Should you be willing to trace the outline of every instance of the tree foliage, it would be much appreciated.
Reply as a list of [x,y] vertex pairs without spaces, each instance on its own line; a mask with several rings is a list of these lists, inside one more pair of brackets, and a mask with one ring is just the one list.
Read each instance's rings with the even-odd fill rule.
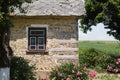
[[23,12],[25,10],[22,8],[22,4],[26,2],[27,3],[31,3],[31,0],[0,0],[0,26],[4,27],[8,27],[12,26],[11,23],[12,25],[10,18],[9,19],[9,14],[15,11],[16,7],[17,8],[21,11],[19,12]]
[[102,23],[106,26],[105,28],[110,30],[107,32],[109,35],[113,35],[116,39],[120,40],[120,0],[85,0],[85,4],[86,16],[85,15],[84,19],[81,20],[81,24],[83,25],[80,26],[82,30],[83,30],[86,34],[87,30],[91,30],[91,26],[94,25],[96,25],[98,23]]
[[0,0],[0,67],[9,67],[10,65],[10,63],[11,57],[13,53],[11,48],[9,44],[10,38],[10,27],[14,25],[11,24],[13,24],[10,17],[10,13],[15,11],[15,9],[19,9],[21,11],[19,12],[24,12],[24,9],[22,8],[22,4],[26,2],[27,3],[31,3],[31,0]]
[[[31,0],[0,0],[0,27],[3,32],[4,32],[4,28],[7,29],[4,27],[8,27],[6,28],[13,26],[10,18],[10,13],[14,12],[17,7],[20,11],[21,12],[25,11],[24,10],[22,7],[22,4],[26,2],[27,3],[31,3]],[[1,32],[1,31],[0,30],[0,32]]]

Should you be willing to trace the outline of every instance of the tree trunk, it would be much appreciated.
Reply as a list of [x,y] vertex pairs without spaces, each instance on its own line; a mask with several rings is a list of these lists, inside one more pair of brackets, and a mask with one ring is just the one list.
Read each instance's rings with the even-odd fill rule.
[[2,80],[10,80],[10,74],[9,76],[10,72],[10,70],[9,72],[10,68],[10,65],[11,59],[13,52],[9,44],[10,40],[10,28],[12,23],[9,16],[9,10],[10,4],[9,6],[10,0],[2,0],[1,2],[0,9],[0,13],[1,13],[3,18],[0,19],[0,80],[1,80],[2,77]]
[[9,44],[10,40],[10,27],[2,27],[0,30],[0,68],[9,67],[10,67],[10,63],[13,52]]

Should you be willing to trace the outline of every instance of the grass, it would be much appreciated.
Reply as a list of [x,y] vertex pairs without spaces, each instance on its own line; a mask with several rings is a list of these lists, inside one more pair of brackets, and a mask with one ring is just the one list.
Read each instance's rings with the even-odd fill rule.
[[102,51],[108,54],[111,54],[120,55],[120,42],[116,41],[79,41],[79,48],[94,48]]
[[[94,48],[104,52],[107,54],[113,54],[117,56],[119,55],[120,57],[120,42],[116,41],[79,41],[79,48]],[[102,72],[100,73],[98,72],[96,77],[93,79],[89,79],[92,80],[120,80],[120,74],[111,74]]]
[[120,78],[120,76],[115,74],[111,75],[113,74],[109,74],[103,73],[105,74],[99,74],[93,79],[90,80],[119,80]]

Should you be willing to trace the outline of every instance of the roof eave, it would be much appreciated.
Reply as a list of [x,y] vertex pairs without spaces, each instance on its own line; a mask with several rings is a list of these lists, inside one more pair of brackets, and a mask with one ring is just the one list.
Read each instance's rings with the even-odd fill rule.
[[48,17],[46,16],[51,17],[73,17],[80,18],[84,18],[85,15],[10,15],[10,17]]

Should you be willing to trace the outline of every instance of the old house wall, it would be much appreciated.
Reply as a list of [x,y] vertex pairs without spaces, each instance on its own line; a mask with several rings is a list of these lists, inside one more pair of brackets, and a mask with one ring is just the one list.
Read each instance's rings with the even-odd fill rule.
[[[55,66],[59,64],[57,60],[54,55],[77,55],[77,47],[78,32],[77,17],[72,17],[74,16],[68,17],[52,17],[48,16],[34,17],[24,17],[20,16],[22,17],[13,17],[13,22],[15,23],[15,27],[12,27],[11,30],[11,41],[10,43],[13,50],[15,56],[20,56],[25,58],[26,59],[30,60],[31,63],[36,65],[38,71],[39,70],[49,70]],[[47,28],[47,48],[49,53],[46,55],[40,55],[40,53],[36,54],[27,54],[27,47],[28,43],[27,36],[27,32],[26,27],[30,27],[32,25],[30,24],[39,25],[45,25],[49,26]]]

